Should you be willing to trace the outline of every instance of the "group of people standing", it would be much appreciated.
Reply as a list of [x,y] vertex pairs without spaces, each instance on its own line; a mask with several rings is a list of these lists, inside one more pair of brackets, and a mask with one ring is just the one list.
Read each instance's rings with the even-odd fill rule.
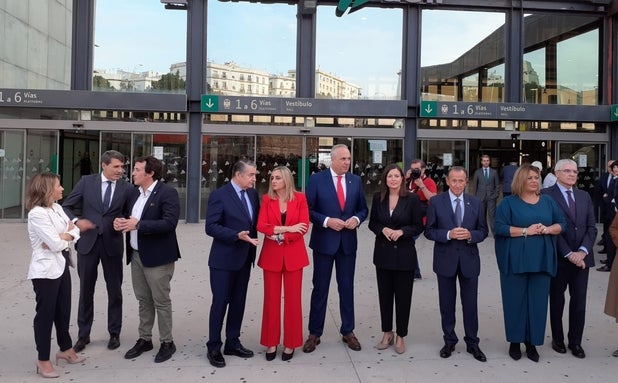
[[[495,238],[495,252],[500,273],[506,337],[512,359],[521,359],[520,343],[524,343],[527,357],[536,362],[540,357],[535,347],[543,343],[549,297],[552,349],[564,354],[568,348],[578,359],[586,356],[581,346],[585,318],[588,271],[594,264],[593,246],[597,234],[592,201],[587,193],[576,189],[577,163],[561,159],[555,166],[557,184],[541,191],[540,169],[525,163],[514,170],[510,191],[496,207],[490,185],[498,182],[495,171],[478,169],[473,180],[477,196],[465,193],[469,175],[464,167],[450,167],[446,179],[449,190],[440,194],[424,173],[424,162],[414,159],[407,174],[396,164],[386,166],[369,214],[361,179],[350,172],[351,154],[346,145],[332,146],[330,168],[311,176],[305,194],[295,190],[292,172],[283,165],[271,171],[268,192],[260,198],[255,188],[257,168],[253,162],[243,159],[233,165],[231,182],[212,192],[209,199],[204,232],[213,238],[208,261],[212,296],[206,357],[212,366],[225,367],[224,355],[248,358],[255,355],[239,341],[251,270],[262,247],[256,264],[263,269],[264,297],[260,342],[265,348],[266,361],[274,360],[282,343],[281,360],[290,361],[297,347],[310,354],[320,345],[324,329],[330,283],[334,266],[338,290],[342,340],[351,350],[362,350],[355,333],[354,286],[358,227],[369,217],[369,228],[375,235],[373,260],[376,270],[382,337],[376,348],[382,350],[393,346],[397,353],[405,353],[414,280],[420,277],[415,242],[422,233],[433,242],[433,270],[437,276],[443,343],[439,356],[450,358],[457,343],[455,309],[459,283],[466,349],[478,362],[488,360],[479,346],[477,298],[481,264],[478,246],[491,230]],[[175,231],[180,214],[177,190],[161,182],[164,170],[161,161],[152,156],[137,158],[132,172],[134,187],[121,179],[125,156],[115,151],[106,151],[101,158],[102,173],[82,177],[61,207],[55,202],[62,198],[59,176],[47,173],[35,175],[28,188],[28,228],[33,251],[29,274],[37,299],[34,327],[38,355],[37,372],[46,378],[59,376],[50,360],[51,331],[54,324],[60,349],[55,358],[78,364],[85,360],[77,354],[89,344],[94,311],[93,298],[99,262],[102,266],[108,294],[108,349],[120,347],[122,308],[123,251],[126,245],[135,295],[139,303],[138,341],[124,356],[129,360],[153,349],[152,328],[157,317],[161,345],[154,362],[167,361],[174,353],[170,283],[180,253]],[[70,249],[73,242],[77,251],[77,269],[80,280],[77,342],[73,345],[68,331],[70,312]],[[313,274],[307,339],[303,343],[302,286],[303,268],[310,264],[304,238],[311,224]],[[568,332],[565,337],[562,322],[567,287],[570,295]],[[605,312],[618,318],[618,298],[608,296]],[[611,232],[618,241],[618,221]],[[614,272],[614,289],[618,289],[618,274]]]
[[[102,173],[83,176],[60,207],[56,202],[62,199],[63,189],[58,175],[47,173],[36,174],[29,183],[27,193],[28,229],[32,250],[32,254],[28,278],[32,280],[37,302],[34,322],[35,340],[38,356],[35,370],[43,377],[54,378],[59,376],[50,359],[50,349],[52,326],[56,327],[58,345],[60,350],[56,355],[56,365],[60,358],[71,364],[82,363],[86,359],[77,355],[89,344],[94,315],[94,295],[99,263],[102,267],[108,296],[107,329],[109,333],[108,350],[119,348],[122,323],[122,303],[123,257],[125,246],[127,250],[127,263],[130,263],[134,293],[139,305],[139,338],[134,347],[125,353],[125,358],[134,358],[153,348],[151,330],[157,317],[161,346],[154,362],[168,361],[176,350],[172,336],[172,309],[170,297],[170,283],[174,270],[174,263],[181,257],[175,231],[179,218],[180,208],[177,190],[160,181],[163,176],[163,163],[152,155],[135,159],[132,174],[134,187],[122,179],[125,157],[115,150],[105,151],[101,158]],[[71,289],[69,265],[77,268],[80,284],[78,315],[78,338],[74,345],[68,332],[71,306]],[[77,253],[75,265],[71,254],[73,246]]]

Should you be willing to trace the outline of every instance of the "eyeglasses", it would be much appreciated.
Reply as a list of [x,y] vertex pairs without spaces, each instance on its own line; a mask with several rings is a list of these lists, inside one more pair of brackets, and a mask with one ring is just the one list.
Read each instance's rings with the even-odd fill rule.
[[558,170],[560,171],[567,174],[577,174],[578,172],[578,170],[568,169],[564,169],[562,170]]

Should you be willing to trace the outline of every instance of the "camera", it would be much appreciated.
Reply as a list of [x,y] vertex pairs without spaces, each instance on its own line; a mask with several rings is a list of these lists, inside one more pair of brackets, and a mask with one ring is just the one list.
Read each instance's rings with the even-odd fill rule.
[[421,176],[421,169],[412,169],[411,174],[412,179],[414,179],[415,180],[420,178]]

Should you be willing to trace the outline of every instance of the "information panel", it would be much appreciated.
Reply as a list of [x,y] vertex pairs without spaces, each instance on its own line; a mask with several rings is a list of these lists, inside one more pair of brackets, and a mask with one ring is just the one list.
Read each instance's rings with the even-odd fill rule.
[[428,101],[421,101],[419,112],[419,117],[450,119],[475,119],[482,120],[486,119],[513,120],[560,121],[599,122],[605,122],[610,111],[610,106],[562,105],[531,104],[511,103],[454,102]]
[[401,117],[407,115],[407,105],[405,101],[397,100],[343,100],[295,98],[257,97],[213,95],[206,94],[201,96],[201,111],[205,113],[252,114],[275,115],[318,116],[339,116],[352,117],[356,116],[373,117]]

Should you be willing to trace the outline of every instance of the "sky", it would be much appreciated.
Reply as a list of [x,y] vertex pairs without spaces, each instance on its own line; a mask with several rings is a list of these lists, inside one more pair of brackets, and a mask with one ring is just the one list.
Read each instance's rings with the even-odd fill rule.
[[[335,7],[320,6],[317,15],[317,33],[316,64],[320,69],[361,87],[365,96],[391,96],[397,92],[398,72],[401,66],[402,22],[402,11],[398,9],[375,9],[367,8],[339,17],[335,17]],[[186,61],[186,11],[166,10],[159,0],[97,0],[95,32],[95,48],[94,69],[118,69],[137,72],[152,70],[167,74],[171,64]],[[295,68],[296,7],[285,4],[237,3],[208,0],[208,60],[220,63],[232,61],[243,67],[258,69],[274,74],[284,74]],[[504,24],[504,14],[500,13],[423,10],[421,66],[447,63],[453,61]]]

